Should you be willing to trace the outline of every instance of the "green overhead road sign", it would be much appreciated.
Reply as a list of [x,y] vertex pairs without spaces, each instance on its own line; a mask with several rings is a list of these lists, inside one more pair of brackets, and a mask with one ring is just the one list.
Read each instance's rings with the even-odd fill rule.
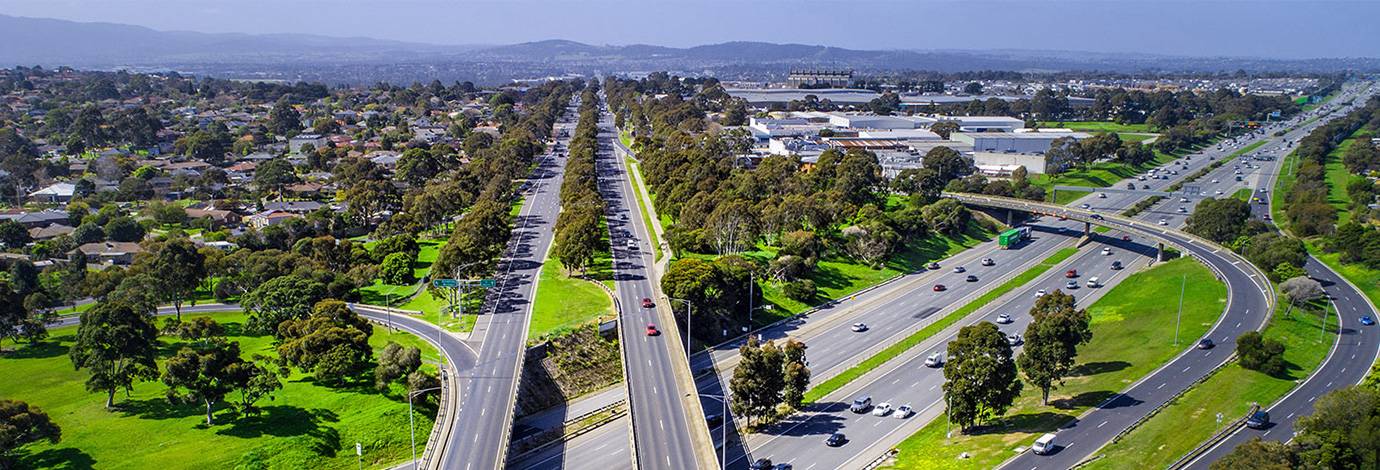
[[464,287],[468,288],[477,286],[481,288],[492,288],[496,286],[496,281],[493,279],[467,280],[446,279],[436,279],[432,281],[432,286],[440,288],[457,288]]
[[454,279],[436,279],[432,281],[433,287],[444,288],[454,288],[459,287],[459,281]]
[[496,280],[492,279],[484,279],[479,281],[480,287],[485,288],[492,288],[496,286]]

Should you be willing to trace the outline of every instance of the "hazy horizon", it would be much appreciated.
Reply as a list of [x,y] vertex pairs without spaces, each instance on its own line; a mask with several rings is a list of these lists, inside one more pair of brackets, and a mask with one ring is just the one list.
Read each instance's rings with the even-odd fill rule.
[[361,0],[242,0],[110,0],[99,2],[73,0],[6,0],[0,7],[0,14],[134,25],[169,31],[266,34],[296,33],[338,37],[358,37],[446,45],[506,44],[556,39],[596,44],[646,44],[679,47],[734,41],[813,44],[858,49],[1053,50],[1193,56],[1233,56],[1298,59],[1307,58],[1380,57],[1380,30],[1372,23],[1380,14],[1380,2],[1274,0],[1270,1],[1160,2],[1124,0],[1082,1],[863,1],[841,4],[811,0],[783,1],[622,1],[520,0],[507,2],[424,0],[381,2]]

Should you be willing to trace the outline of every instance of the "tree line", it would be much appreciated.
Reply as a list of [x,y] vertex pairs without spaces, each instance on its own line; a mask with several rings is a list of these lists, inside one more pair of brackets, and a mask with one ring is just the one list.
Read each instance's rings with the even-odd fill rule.
[[596,157],[598,146],[599,99],[597,82],[591,82],[582,93],[578,122],[571,141],[564,171],[564,179],[560,189],[561,211],[556,220],[553,252],[567,271],[585,273],[593,262],[597,253],[609,250],[608,245],[602,245],[606,231],[605,204],[599,193]]

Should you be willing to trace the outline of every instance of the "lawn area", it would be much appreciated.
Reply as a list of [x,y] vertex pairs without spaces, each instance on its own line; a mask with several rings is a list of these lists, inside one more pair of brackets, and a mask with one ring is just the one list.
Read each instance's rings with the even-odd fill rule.
[[1240,188],[1232,194],[1232,197],[1242,201],[1249,201],[1253,191],[1249,188]]
[[1156,134],[1136,133],[1118,133],[1119,138],[1123,141],[1138,142],[1142,142],[1158,136]]
[[1042,128],[1066,128],[1078,131],[1094,132],[1143,133],[1152,133],[1155,131],[1150,124],[1124,124],[1108,121],[1043,121],[1039,123]]
[[[641,180],[640,170],[635,160],[628,156],[625,160],[625,171],[630,177],[635,179],[630,181],[637,202],[638,208],[643,220],[647,225],[647,229],[654,252],[654,261],[658,261],[663,257],[663,253],[656,230],[652,225],[652,219],[648,207],[648,201],[646,201],[641,191],[637,190],[637,181]],[[663,215],[660,221],[663,228],[668,228],[670,225],[669,217]]]
[[[1282,315],[1285,305],[1281,305],[1265,332],[1266,336],[1286,343],[1285,359],[1291,365],[1285,377],[1274,377],[1243,368],[1234,362],[1224,367],[1174,401],[1160,412],[1121,439],[1102,449],[1103,456],[1087,468],[1108,469],[1123,468],[1126,461],[1134,461],[1143,468],[1164,468],[1216,433],[1223,425],[1244,415],[1252,403],[1270,404],[1281,398],[1320,365],[1336,338],[1335,320],[1331,321],[1324,338],[1320,326],[1324,309],[1331,315],[1331,305],[1319,302],[1303,313],[1297,308],[1288,318]],[[1219,412],[1223,417],[1223,424],[1218,425],[1216,417]]]
[[[900,444],[895,468],[912,469],[956,468],[994,468],[1013,455],[1013,449],[1029,445],[1037,435],[1053,430],[1117,393],[1141,377],[1153,371],[1188,347],[1214,323],[1225,307],[1226,289],[1206,267],[1191,259],[1180,258],[1133,275],[1122,282],[1088,308],[1092,318],[1093,339],[1079,349],[1079,364],[1063,386],[1052,390],[1048,407],[1040,403],[1040,390],[1027,384],[1014,406],[1005,416],[966,434],[955,433],[952,439],[944,439],[948,423],[942,416]],[[1174,328],[1176,309],[1166,307],[1165,299],[1177,299],[1182,285],[1186,285],[1181,340],[1176,347]],[[1149,468],[1133,457],[1116,462],[1136,462],[1138,467]],[[967,452],[971,458],[959,460],[958,455]]]
[[528,337],[530,341],[555,333],[565,331],[585,323],[612,316],[614,312],[612,301],[602,288],[589,280],[566,276],[558,259],[548,258],[543,265],[533,307]]
[[1346,186],[1351,180],[1364,178],[1361,176],[1352,174],[1342,163],[1342,157],[1354,142],[1360,139],[1370,139],[1372,133],[1365,129],[1359,129],[1338,145],[1325,158],[1325,181],[1329,189],[1328,193],[1327,202],[1337,210],[1337,226],[1343,225],[1348,222],[1350,217],[1349,205],[1351,200],[1346,191]]
[[[829,258],[820,260],[814,272],[808,277],[816,284],[818,291],[817,298],[810,302],[802,302],[787,297],[782,290],[782,285],[768,280],[758,279],[758,286],[766,303],[773,306],[770,310],[759,311],[753,318],[754,326],[759,327],[805,311],[814,306],[829,300],[842,298],[896,276],[922,270],[927,263],[949,257],[973,247],[992,238],[995,234],[984,229],[975,222],[970,222],[967,230],[959,236],[949,236],[932,234],[923,238],[908,241],[902,250],[891,257],[882,269],[875,269],[851,259]],[[764,264],[775,258],[778,247],[759,246],[759,250],[740,254],[744,257]],[[683,256],[712,259],[717,256],[708,254],[684,253]]]
[[626,147],[630,149],[632,148],[632,138],[629,131],[621,129],[620,128],[618,137],[621,143]]
[[1005,294],[1037,278],[1050,269],[1077,253],[1077,248],[1069,247],[1060,250],[1041,262],[957,309],[943,318],[914,333],[834,377],[830,378],[808,390],[805,395],[805,402],[813,402],[828,395],[917,345]]
[[[1177,152],[1169,155],[1155,150],[1156,159],[1139,166],[1135,166],[1113,162],[1101,162],[1064,172],[1056,176],[1044,174],[1028,176],[1030,183],[1043,188],[1050,194],[1054,185],[1101,187],[1109,187],[1127,178],[1132,177],[1150,168],[1158,167],[1176,159],[1189,152]],[[1070,203],[1088,194],[1084,191],[1058,191],[1054,203],[1062,205]]]
[[[361,303],[381,306],[406,304],[410,302],[410,297],[421,288],[421,284],[395,285],[386,284],[380,279],[375,279],[372,285],[360,288],[361,298]],[[412,263],[414,277],[419,280],[426,279],[430,274],[431,265],[437,260],[440,249],[447,241],[439,239],[418,239],[419,250],[417,259]],[[366,248],[371,248],[376,242],[366,243]]]
[[[0,396],[22,400],[45,410],[62,429],[62,441],[57,444],[34,444],[21,449],[19,468],[106,468],[113,469],[300,468],[355,469],[358,465],[352,448],[357,441],[364,446],[363,465],[370,468],[386,468],[410,458],[407,405],[399,385],[386,396],[374,391],[372,384],[335,388],[318,385],[298,371],[283,379],[283,389],[277,392],[274,400],[261,400],[262,416],[238,418],[221,406],[215,426],[204,426],[204,409],[198,405],[170,405],[164,394],[166,387],[155,381],[137,384],[131,395],[117,394],[115,411],[104,410],[104,395],[85,392],[86,371],[74,371],[66,352],[74,340],[76,327],[54,329],[49,340],[37,348],[21,347],[15,352],[0,355],[0,369],[6,377],[24,377],[24,380],[0,380]],[[259,354],[275,355],[271,337],[243,336],[239,331],[246,317],[240,313],[209,314],[228,328],[231,341],[239,341],[244,358]],[[391,338],[400,343],[422,347],[424,360],[438,360],[436,351],[416,337],[376,327],[369,343],[378,351]],[[415,416],[419,437],[431,430],[434,410],[419,411]],[[180,339],[162,337],[164,358],[174,353],[180,344]]]
[[1285,199],[1283,194],[1287,192],[1296,179],[1295,170],[1298,164],[1298,157],[1296,151],[1292,151],[1283,158],[1279,172],[1273,187],[1269,195],[1271,202],[1271,219],[1283,232],[1288,233],[1288,219],[1284,213]]

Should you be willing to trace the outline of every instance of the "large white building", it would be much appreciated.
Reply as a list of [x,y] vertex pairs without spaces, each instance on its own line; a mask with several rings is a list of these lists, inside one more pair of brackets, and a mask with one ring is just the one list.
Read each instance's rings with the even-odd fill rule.
[[1043,131],[1039,132],[961,132],[952,134],[950,139],[971,145],[975,152],[1023,153],[1042,153],[1047,152],[1054,140],[1065,137],[1071,137],[1078,141],[1090,136],[1086,133],[1066,131],[1058,132]]
[[974,165],[980,173],[988,176],[1003,177],[1010,176],[1018,167],[1025,167],[1028,174],[1046,174],[1046,159],[1043,154],[1021,153],[1002,153],[978,151],[973,153]]

